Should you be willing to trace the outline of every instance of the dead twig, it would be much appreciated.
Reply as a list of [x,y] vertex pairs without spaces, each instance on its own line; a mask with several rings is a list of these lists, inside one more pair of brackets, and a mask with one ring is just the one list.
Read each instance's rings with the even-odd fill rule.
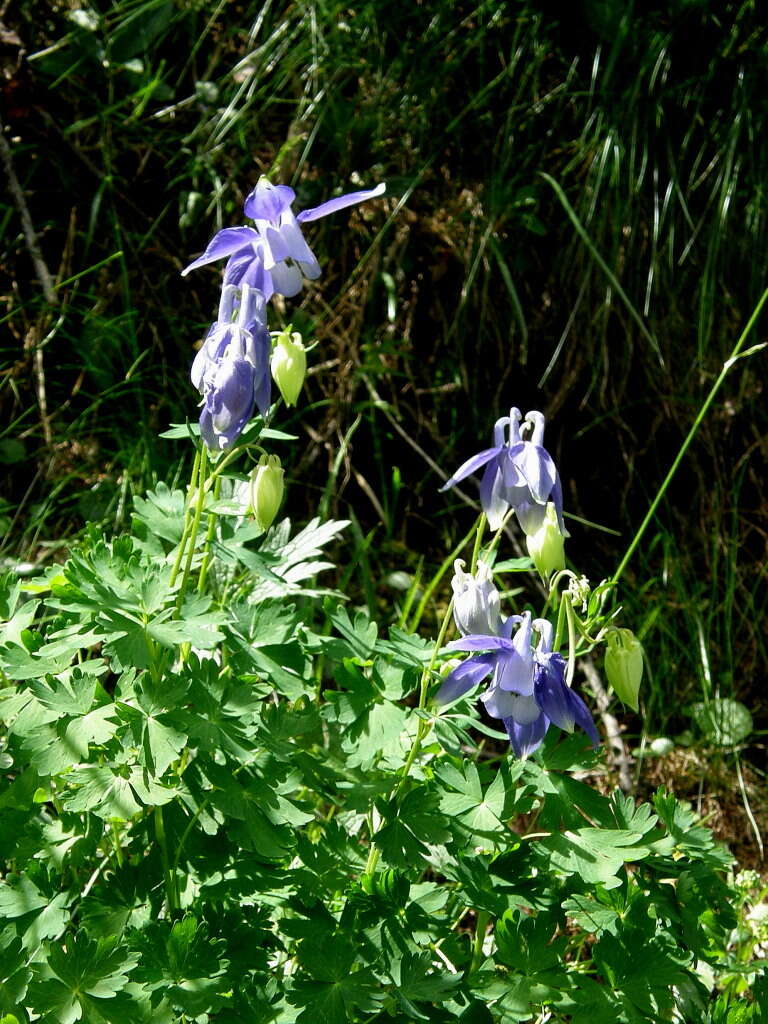
[[24,239],[46,302],[49,308],[27,334],[24,345],[26,351],[32,351],[37,397],[45,443],[50,447],[52,440],[52,432],[48,413],[42,341],[50,319],[50,310],[58,305],[53,279],[42,253],[23,192],[14,167],[12,151],[5,134],[5,126],[0,118],[0,155],[9,185],[9,189],[13,203],[20,217]]

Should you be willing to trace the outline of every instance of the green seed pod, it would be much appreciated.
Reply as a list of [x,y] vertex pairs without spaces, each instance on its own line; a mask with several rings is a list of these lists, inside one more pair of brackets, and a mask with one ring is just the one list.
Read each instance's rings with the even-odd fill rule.
[[249,496],[250,510],[261,530],[266,531],[275,519],[283,497],[284,485],[283,479],[284,473],[278,457],[274,455],[262,455],[256,468],[252,471],[249,484]]
[[629,629],[615,628],[606,637],[607,647],[604,664],[605,674],[610,684],[621,701],[636,711],[638,710],[638,694],[643,672],[643,652],[641,643]]
[[277,337],[274,350],[271,357],[270,368],[273,377],[287,406],[295,405],[303,384],[306,373],[306,354],[300,333],[285,330]]
[[548,502],[543,522],[537,530],[526,536],[526,544],[530,555],[538,571],[544,580],[548,580],[552,573],[565,568],[564,545],[564,537],[560,530],[554,503]]

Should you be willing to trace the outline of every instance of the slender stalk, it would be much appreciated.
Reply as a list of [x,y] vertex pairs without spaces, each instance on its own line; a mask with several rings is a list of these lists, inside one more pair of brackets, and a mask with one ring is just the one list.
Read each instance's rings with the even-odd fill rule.
[[611,579],[611,583],[616,583],[621,577],[653,517],[664,495],[714,399],[721,387],[728,373],[738,358],[745,343],[768,297],[768,287],[763,293],[729,357],[725,362],[717,378],[709,392],[688,434],[682,444],[646,515]]
[[[484,522],[485,518],[482,514],[480,520],[475,522],[470,530],[442,562],[437,572],[426,587],[408,628],[408,632],[415,633],[422,618],[427,604],[440,581],[464,548],[474,533],[479,530],[479,523]],[[473,555],[473,572],[478,548],[476,543]]]
[[575,668],[577,640],[576,636],[575,619],[572,603],[572,599],[570,593],[565,593],[562,597],[562,605],[565,609],[568,632],[568,642],[569,646],[567,667],[566,672],[566,683],[569,688],[572,684]]
[[154,810],[154,820],[156,837],[160,847],[165,881],[167,908],[170,914],[178,908],[175,889],[174,876],[171,870],[164,824],[162,807],[156,806]]
[[481,910],[476,910],[476,917],[475,932],[472,957],[468,972],[468,976],[474,974],[478,969],[483,960],[483,946],[487,927],[490,915],[487,911]]
[[118,867],[122,868],[123,864],[123,857],[119,830],[115,821],[113,821],[111,825],[111,830],[114,848],[117,861]]
[[198,475],[197,498],[190,532],[190,536],[182,578],[177,597],[176,606],[177,615],[182,606],[190,574],[195,548],[195,542],[197,538],[204,507],[206,493],[206,473],[208,462],[207,451],[202,447],[200,465]]
[[[198,579],[197,590],[198,593],[204,593],[207,575],[211,560],[211,546],[215,532],[216,522],[216,513],[211,512],[208,516],[208,525],[204,545],[204,551]],[[220,495],[221,477],[216,475],[214,483],[213,494],[214,502],[218,499]]]
[[198,482],[201,462],[201,449],[197,449],[186,499],[184,513],[184,525],[176,557],[170,577],[170,586],[173,587],[180,569],[189,535],[191,524],[189,513],[192,497]]
[[[429,663],[423,670],[420,682],[418,711],[423,711],[426,706],[430,684],[439,652],[442,648],[452,616],[453,600],[451,600],[444,615],[432,652]],[[390,798],[392,802],[396,803],[408,779],[410,772],[421,749],[423,741],[432,728],[432,722],[419,717],[416,734],[407,758]],[[364,873],[373,873],[380,857],[380,849],[371,843]],[[473,529],[477,531],[474,548],[475,553],[479,552],[479,544],[478,537],[481,537],[485,524],[485,516],[481,515]],[[461,546],[470,538],[466,537]]]
[[476,525],[476,533],[471,562],[470,573],[474,574],[476,570],[486,521],[486,514],[482,512]]

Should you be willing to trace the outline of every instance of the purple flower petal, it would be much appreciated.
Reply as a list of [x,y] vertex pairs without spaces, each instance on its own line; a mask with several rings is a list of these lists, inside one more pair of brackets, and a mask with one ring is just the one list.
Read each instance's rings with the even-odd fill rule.
[[248,357],[256,369],[256,377],[254,389],[255,404],[262,416],[266,416],[269,410],[271,402],[271,381],[270,364],[271,340],[268,330],[264,327],[259,326],[253,333],[253,348]]
[[254,220],[265,220],[277,224],[282,213],[289,208],[295,198],[295,191],[288,186],[280,185],[274,186],[263,176],[244,202],[244,211],[246,216]]
[[298,223],[292,212],[288,210],[282,216],[280,226],[280,232],[286,244],[287,254],[290,258],[302,264],[302,269],[307,277],[314,280],[320,273],[320,268],[314,255],[305,240]]
[[502,651],[507,652],[514,651],[513,641],[503,637],[479,634],[471,634],[449,642],[445,648],[449,650],[472,651]]
[[593,747],[597,747],[600,742],[599,737],[592,716],[583,700],[573,690],[569,690],[570,698],[573,708],[576,724],[588,735],[592,742]]
[[250,417],[254,401],[254,368],[244,359],[226,360],[218,370],[211,395],[206,397],[206,403],[211,410],[213,417],[213,426],[216,431],[223,434],[228,433],[234,424]]
[[555,482],[549,499],[554,503],[556,511],[559,526],[563,537],[568,538],[570,535],[565,527],[563,517],[563,503],[562,488],[559,476],[556,472],[555,477]]
[[540,707],[555,725],[567,732],[572,732],[576,721],[573,705],[570,699],[571,691],[564,682],[565,662],[560,654],[539,655],[535,671],[535,697]]
[[599,738],[591,715],[584,701],[564,683],[565,661],[560,654],[537,655],[539,663],[536,668],[535,697],[538,704],[553,724],[568,732],[573,732],[576,724],[588,734],[594,746],[599,745]]
[[512,692],[527,697],[533,694],[534,688],[533,656],[532,652],[522,656],[515,652],[498,657],[496,671],[494,677],[494,684],[503,690]]
[[496,448],[491,448],[480,452],[463,463],[450,479],[440,488],[440,491],[445,491],[468,476],[475,472],[487,463],[497,455],[500,450]]
[[241,249],[250,247],[254,241],[258,241],[259,236],[256,231],[248,227],[240,227],[236,228],[226,228],[219,232],[212,238],[203,254],[191,263],[180,273],[185,277],[191,270],[224,257],[229,256]]
[[549,727],[549,721],[546,715],[542,713],[539,718],[529,723],[522,724],[517,722],[512,717],[504,718],[503,723],[507,731],[515,755],[520,758],[525,758],[539,747]]
[[301,212],[297,217],[298,223],[304,223],[316,220],[345,208],[381,195],[386,191],[386,185],[382,183],[371,189],[349,193],[327,201],[318,206]]
[[286,297],[293,297],[301,291],[303,281],[301,272],[298,266],[289,264],[284,262],[279,262],[270,271],[274,291]]
[[462,696],[482,681],[491,671],[493,667],[493,656],[483,655],[468,659],[451,672],[446,678],[435,697],[435,702],[439,705],[450,703]]
[[260,257],[254,258],[249,257],[242,265],[234,265],[233,261],[238,257],[231,258],[225,271],[225,282],[227,278],[232,264],[232,272],[239,275],[239,281],[241,285],[248,285],[262,292],[267,302],[275,292],[275,288],[271,273],[265,269],[263,262]]
[[557,471],[551,457],[544,448],[526,442],[521,453],[516,457],[516,463],[528,484],[532,498],[538,503],[546,503],[554,487],[557,476]]
[[288,247],[281,231],[270,226],[262,233],[264,256],[264,265],[266,270],[271,270],[275,263],[285,261],[290,255]]
[[503,482],[503,474],[497,460],[489,463],[483,475],[480,486],[480,497],[482,509],[487,518],[489,526],[493,531],[499,529],[510,507],[505,492]]
[[497,686],[492,686],[480,697],[489,715],[498,719],[513,718],[520,724],[529,724],[540,716],[541,711],[533,696],[525,696],[504,690]]

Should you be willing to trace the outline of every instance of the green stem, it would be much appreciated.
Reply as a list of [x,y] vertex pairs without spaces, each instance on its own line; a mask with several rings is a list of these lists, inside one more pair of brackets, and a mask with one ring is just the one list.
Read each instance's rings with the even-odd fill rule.
[[198,482],[201,460],[201,449],[197,449],[196,453],[184,508],[184,524],[179,546],[170,577],[170,586],[173,587],[180,569],[190,531],[191,523],[189,512],[192,497]]
[[113,841],[118,867],[122,868],[123,864],[123,857],[119,830],[117,824],[113,820],[111,827]]
[[[479,530],[485,519],[485,515],[481,515],[480,519],[474,523],[471,529],[442,562],[437,572],[426,587],[408,628],[408,632],[415,633],[423,616],[427,604],[442,578],[460,554],[474,533]],[[473,572],[476,554],[473,554]]]
[[716,395],[720,389],[728,373],[737,359],[768,297],[768,288],[762,295],[729,357],[725,362],[717,378],[709,392],[690,430],[678,452],[645,517],[611,579],[611,583],[616,583],[622,575],[652,519],[666,491]]
[[204,507],[206,494],[206,472],[208,463],[207,450],[202,448],[198,475],[197,498],[190,532],[190,536],[182,578],[176,602],[176,614],[180,613],[189,578],[195,550],[195,543],[197,538]]
[[156,837],[160,847],[165,883],[167,907],[169,915],[178,908],[174,882],[174,876],[171,870],[165,831],[162,807],[157,806],[154,810],[154,820]]
[[475,527],[476,533],[471,562],[470,573],[474,574],[476,570],[486,521],[486,514],[482,512]]
[[[429,663],[424,669],[421,676],[417,711],[423,711],[426,706],[430,683],[439,653],[442,648],[452,615],[453,603],[452,598],[444,615],[432,652]],[[408,779],[412,767],[421,749],[423,741],[432,727],[432,722],[419,717],[416,734],[407,758],[390,798],[391,802],[396,803]],[[370,848],[364,872],[371,873],[375,870],[381,852],[372,842]],[[481,537],[485,524],[485,516],[481,514],[474,528]],[[475,551],[479,551],[479,545],[476,537]],[[462,543],[466,543],[467,537]]]
[[[207,575],[211,559],[211,546],[215,532],[216,520],[216,513],[210,512],[208,516],[208,525],[205,540],[203,558],[200,569],[197,588],[197,592],[201,594],[204,593]],[[214,501],[218,500],[220,495],[221,477],[216,475],[214,483],[213,494]]]
[[556,652],[560,650],[562,643],[566,625],[566,594],[563,594],[560,602],[554,640],[552,649]]
[[572,684],[575,668],[577,639],[576,638],[575,618],[572,603],[571,595],[566,592],[562,597],[562,604],[565,610],[568,632],[568,659],[566,673],[566,683],[569,688]]
[[481,910],[477,910],[474,941],[472,957],[468,973],[470,975],[474,974],[478,969],[483,959],[483,945],[486,931],[490,915],[487,911]]

